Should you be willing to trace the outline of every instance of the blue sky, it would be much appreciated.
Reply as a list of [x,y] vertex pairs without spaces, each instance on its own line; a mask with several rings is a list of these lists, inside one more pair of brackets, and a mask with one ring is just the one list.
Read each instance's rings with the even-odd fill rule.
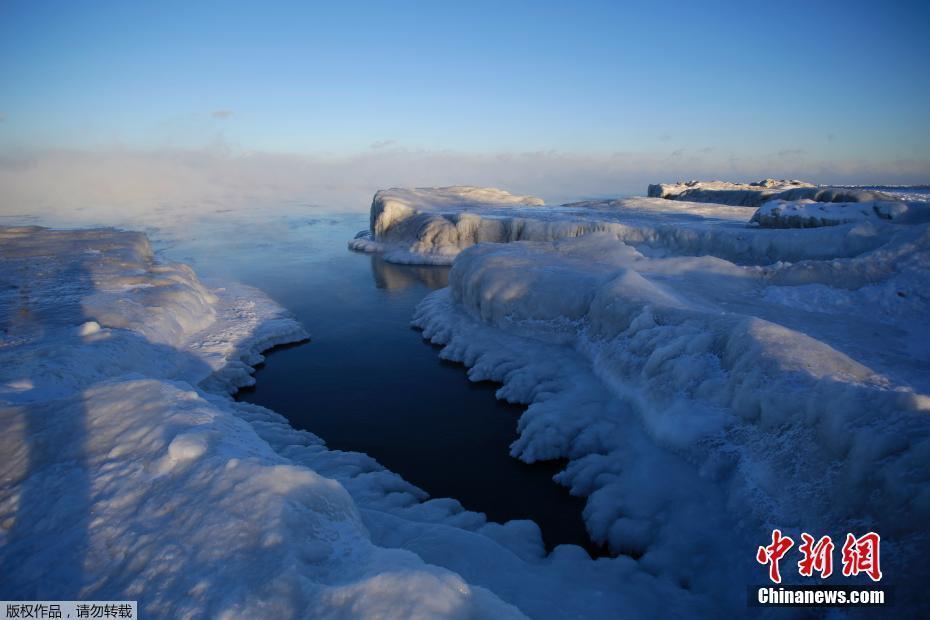
[[219,144],[235,150],[344,157],[356,153],[405,149],[478,154],[545,152],[600,155],[616,153],[700,157],[711,163],[750,158],[856,162],[884,170],[905,159],[918,168],[930,158],[930,3],[925,2],[397,2],[15,2],[1,0],[0,11],[0,150],[129,148],[146,150],[207,148]]

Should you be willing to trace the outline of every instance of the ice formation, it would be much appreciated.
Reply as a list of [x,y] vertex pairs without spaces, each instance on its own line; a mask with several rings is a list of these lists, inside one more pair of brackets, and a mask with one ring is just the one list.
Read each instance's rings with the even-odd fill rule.
[[464,362],[471,378],[499,381],[498,397],[527,404],[511,454],[523,460],[569,459],[558,481],[588,499],[584,516],[590,535],[620,555],[592,560],[581,548],[560,545],[548,556],[533,522],[491,523],[449,498],[432,499],[364,454],[335,451],[269,409],[232,400],[228,394],[249,381],[262,349],[307,337],[301,326],[259,291],[232,283],[202,283],[188,267],[156,259],[144,235],[114,230],[0,229],[0,426],[0,592],[5,598],[132,599],[151,617],[710,617],[745,615],[745,585],[765,582],[753,554],[774,528],[835,536],[872,529],[882,533],[885,583],[896,586],[896,614],[924,616],[930,508],[930,325],[930,227],[925,204],[915,200],[815,202],[802,198],[766,202],[760,209],[653,197],[542,206],[541,201],[496,190],[459,187],[378,192],[373,203],[371,230],[349,244],[399,263],[453,263],[449,287],[428,296],[413,320],[449,359]]
[[742,207],[641,197],[572,203],[558,206],[528,206],[519,200],[478,202],[460,199],[446,188],[421,188],[414,190],[389,190],[376,193],[372,206],[371,228],[349,242],[350,249],[369,252],[381,252],[385,261],[406,264],[451,264],[462,250],[481,242],[504,243],[526,240],[540,241],[573,238],[596,232],[606,232],[623,241],[658,252],[671,252],[694,255],[709,254],[742,263],[755,263],[855,255],[883,244],[891,231],[865,227],[801,234],[786,231],[746,230],[754,211]]
[[421,617],[483,618],[629,615],[681,617],[686,611],[709,616],[716,604],[640,567],[630,557],[591,559],[581,548],[562,545],[546,556],[538,527],[528,520],[497,524],[447,498],[433,499],[363,454],[332,451],[314,434],[293,429],[282,416],[265,408],[232,400],[227,394],[247,382],[263,348],[307,337],[302,327],[258,290],[231,284],[205,286],[187,266],[157,261],[144,235],[113,230],[59,231],[37,228],[0,228],[0,314],[3,325],[0,365],[0,595],[6,599],[138,599],[145,617]]
[[[464,235],[459,214],[447,204],[417,205],[417,216],[432,226],[455,227],[458,234],[431,235],[382,220],[380,241],[388,261],[435,262],[437,256],[454,257],[449,287],[431,294],[419,306],[414,321],[428,339],[443,346],[441,357],[465,363],[472,379],[500,381],[499,398],[527,404],[511,454],[525,461],[566,458],[571,462],[557,480],[587,498],[585,517],[590,534],[616,551],[638,557],[638,566],[693,593],[709,595],[733,584],[762,583],[751,550],[777,526],[789,532],[814,531],[834,535],[871,529],[882,533],[888,581],[896,585],[904,614],[928,610],[922,593],[930,568],[921,558],[930,551],[930,372],[930,327],[925,318],[930,300],[930,231],[925,204],[891,200],[824,204],[808,200],[769,202],[759,209],[653,198],[634,198],[519,211],[494,207],[470,210]],[[719,609],[736,609],[737,602],[718,600]]]

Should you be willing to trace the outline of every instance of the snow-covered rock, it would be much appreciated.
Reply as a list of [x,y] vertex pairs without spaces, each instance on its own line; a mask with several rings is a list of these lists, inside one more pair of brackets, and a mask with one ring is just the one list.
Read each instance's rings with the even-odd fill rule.
[[676,200],[722,204],[749,207],[759,207],[767,201],[778,199],[791,201],[810,200],[821,202],[848,202],[891,201],[896,200],[895,196],[880,191],[846,187],[819,187],[799,180],[784,180],[766,179],[762,181],[746,184],[719,181],[693,181],[670,184],[654,184],[648,186],[648,196]]

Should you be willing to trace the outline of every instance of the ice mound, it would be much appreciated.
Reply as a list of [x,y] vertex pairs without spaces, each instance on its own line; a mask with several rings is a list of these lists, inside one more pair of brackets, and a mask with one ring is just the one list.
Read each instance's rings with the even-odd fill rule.
[[648,196],[676,200],[713,203],[749,207],[759,207],[767,201],[778,199],[793,201],[804,200],[811,200],[819,202],[847,202],[892,201],[897,200],[896,196],[876,190],[840,187],[818,187],[804,181],[766,179],[761,181],[747,184],[734,183],[721,181],[693,181],[670,184],[654,184],[648,186]]

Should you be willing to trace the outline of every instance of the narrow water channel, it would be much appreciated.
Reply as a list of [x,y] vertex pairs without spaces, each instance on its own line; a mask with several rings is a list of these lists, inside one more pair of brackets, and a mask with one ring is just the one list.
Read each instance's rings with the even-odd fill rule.
[[237,398],[273,409],[286,417],[293,426],[316,433],[335,449],[364,452],[435,497],[455,497],[469,510],[485,513],[490,520],[532,519],[540,525],[547,548],[570,542],[597,553],[587,536],[581,516],[584,503],[551,480],[563,463],[524,464],[509,456],[509,445],[516,437],[516,421],[523,409],[495,399],[496,384],[468,382],[464,367],[438,359],[438,350],[409,325],[416,304],[430,291],[447,285],[448,268],[392,265],[375,256],[353,253],[346,248],[346,241],[367,224],[367,216],[353,215],[282,219],[269,232],[249,226],[232,226],[179,240],[168,252],[170,257],[191,263],[200,274],[236,279],[261,289],[292,312],[312,334],[310,343],[273,350],[256,373],[256,385],[239,393]]

